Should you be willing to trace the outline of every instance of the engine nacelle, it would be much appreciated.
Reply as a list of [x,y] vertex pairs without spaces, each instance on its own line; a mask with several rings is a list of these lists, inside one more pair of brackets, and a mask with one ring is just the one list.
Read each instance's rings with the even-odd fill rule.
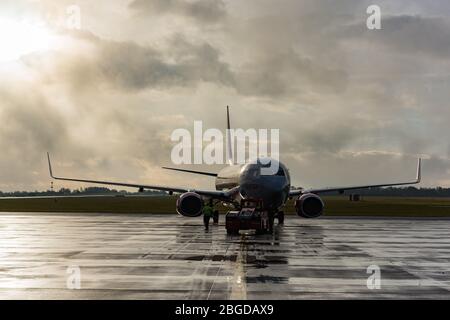
[[181,195],[177,200],[176,205],[176,209],[179,214],[188,217],[196,217],[201,216],[204,203],[200,195],[194,192],[188,192]]
[[312,193],[308,193],[301,196],[295,201],[295,205],[296,211],[298,216],[306,218],[316,218],[322,215],[324,206],[324,204],[320,197]]

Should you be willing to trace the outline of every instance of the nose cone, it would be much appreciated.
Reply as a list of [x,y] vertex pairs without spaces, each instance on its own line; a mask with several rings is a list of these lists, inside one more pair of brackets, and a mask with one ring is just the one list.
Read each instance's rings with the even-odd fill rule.
[[240,193],[243,198],[259,199],[263,199],[263,206],[267,209],[274,210],[280,207],[284,202],[287,196],[286,190],[290,189],[286,185],[286,178],[281,176],[267,175],[260,175],[258,165],[253,164],[244,169],[241,175],[240,184]]

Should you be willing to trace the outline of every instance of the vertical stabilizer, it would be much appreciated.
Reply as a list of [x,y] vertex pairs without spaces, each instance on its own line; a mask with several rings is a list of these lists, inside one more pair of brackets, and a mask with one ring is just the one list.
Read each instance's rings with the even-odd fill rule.
[[229,106],[227,106],[227,151],[226,149],[227,160],[230,166],[234,164],[233,157],[233,152],[231,136],[230,116],[229,113]]

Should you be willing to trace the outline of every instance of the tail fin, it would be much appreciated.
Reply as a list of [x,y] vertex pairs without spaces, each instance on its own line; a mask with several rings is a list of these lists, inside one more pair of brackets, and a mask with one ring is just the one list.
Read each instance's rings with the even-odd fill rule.
[[227,148],[226,152],[227,160],[230,165],[232,165],[234,164],[233,157],[233,146],[231,138],[231,128],[230,123],[229,106],[227,106]]

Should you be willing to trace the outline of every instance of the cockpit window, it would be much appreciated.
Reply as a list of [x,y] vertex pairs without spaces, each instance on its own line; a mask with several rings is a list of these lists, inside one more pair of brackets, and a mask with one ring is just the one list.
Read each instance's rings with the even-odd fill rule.
[[278,176],[285,176],[285,172],[283,168],[280,166],[277,173],[275,174]]

